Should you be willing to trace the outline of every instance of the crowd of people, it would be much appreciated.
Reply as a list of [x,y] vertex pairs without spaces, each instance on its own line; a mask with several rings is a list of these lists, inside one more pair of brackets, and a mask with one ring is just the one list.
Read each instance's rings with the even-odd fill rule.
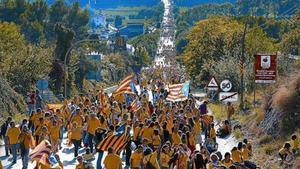
[[[64,164],[60,160],[58,153],[62,148],[64,133],[67,133],[67,142],[74,153],[74,157],[77,161],[76,169],[95,168],[118,169],[123,167],[135,169],[204,169],[237,168],[249,161],[252,151],[252,146],[246,139],[224,155],[217,151],[216,144],[217,136],[219,131],[226,135],[231,133],[230,119],[235,110],[229,102],[228,109],[227,118],[220,129],[215,127],[213,116],[208,113],[207,103],[209,102],[205,101],[199,106],[196,99],[192,97],[187,98],[187,100],[181,102],[171,103],[166,100],[167,94],[164,83],[158,80],[148,81],[142,79],[139,83],[141,87],[141,91],[139,95],[135,94],[122,94],[110,96],[101,89],[85,95],[76,96],[70,100],[66,100],[60,107],[44,109],[40,106],[30,106],[30,116],[22,121],[18,126],[10,116],[1,127],[1,135],[5,142],[5,148],[6,156],[12,155],[12,163],[16,163],[17,157],[20,154],[23,163],[23,169],[28,167],[30,149],[32,149],[44,140],[48,140],[52,146],[52,151],[58,163],[57,168],[64,168]],[[122,151],[115,151],[113,147],[108,148],[107,155],[96,147],[108,136],[112,134],[122,125],[126,125],[126,134],[128,139],[126,145]],[[131,103],[134,100],[138,100],[140,109],[133,109]],[[47,168],[42,164],[37,163],[37,168]],[[92,165],[93,160],[97,160],[97,166]],[[149,93],[152,93],[152,100],[149,101]],[[80,153],[79,149],[85,149],[85,153]],[[125,156],[124,165],[121,157]],[[30,100],[35,100],[33,96]]]

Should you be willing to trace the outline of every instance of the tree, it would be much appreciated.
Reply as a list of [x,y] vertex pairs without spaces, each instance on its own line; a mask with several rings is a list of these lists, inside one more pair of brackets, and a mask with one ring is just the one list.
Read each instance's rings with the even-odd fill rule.
[[226,17],[213,17],[208,19],[200,21],[192,28],[188,34],[187,38],[189,42],[185,49],[183,54],[182,54],[187,73],[190,77],[201,85],[205,85],[211,75],[211,72],[209,72],[209,68],[213,65],[214,62],[219,60],[225,56],[229,56],[233,57],[238,60],[240,44],[241,35],[242,31],[242,25],[236,21]]
[[0,65],[1,73],[7,80],[14,89],[18,92],[25,94],[35,83],[37,79],[46,76],[49,72],[48,68],[49,68],[52,58],[52,50],[40,46],[26,45],[24,37],[21,33],[19,27],[12,23],[5,23],[0,23]]
[[284,54],[300,55],[300,28],[295,28],[297,29],[294,29],[289,32],[284,34],[281,42],[280,43],[280,48]]

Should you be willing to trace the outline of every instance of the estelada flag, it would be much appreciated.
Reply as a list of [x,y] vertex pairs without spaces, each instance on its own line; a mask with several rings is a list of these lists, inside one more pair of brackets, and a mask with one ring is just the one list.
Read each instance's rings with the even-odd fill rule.
[[135,112],[139,111],[142,107],[140,101],[137,100],[139,99],[135,99],[130,105],[132,111]]
[[189,90],[189,81],[187,81],[187,82],[179,84],[177,84],[169,85],[169,93],[166,99],[167,100],[172,102],[183,101],[187,99],[188,98]]
[[31,160],[31,161],[35,161],[38,163],[36,164],[41,164],[45,166],[50,168],[51,166],[51,162],[50,164],[49,158],[51,151],[51,147],[52,147],[49,141],[45,140],[42,141],[42,142],[33,149],[29,156]]
[[119,152],[120,150],[124,149],[128,141],[129,136],[126,136],[126,124],[124,124],[118,128],[113,134],[109,135],[100,142],[97,148],[102,151],[107,151],[109,147],[111,147],[113,148],[115,152]]
[[113,95],[124,94],[124,93],[129,94],[134,94],[136,89],[135,89],[134,85],[133,80],[134,75],[130,75],[128,76],[120,82],[118,88],[116,90],[113,94]]

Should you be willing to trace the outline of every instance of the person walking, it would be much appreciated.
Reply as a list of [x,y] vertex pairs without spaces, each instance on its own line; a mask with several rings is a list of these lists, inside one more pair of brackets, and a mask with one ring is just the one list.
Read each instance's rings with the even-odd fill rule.
[[32,138],[33,138],[30,132],[29,131],[28,127],[25,124],[22,128],[21,134],[19,136],[19,141],[21,153],[22,163],[22,167],[23,165],[22,169],[27,169],[29,160],[29,150],[31,146],[33,141]]
[[13,158],[13,162],[11,163],[15,164],[17,161],[17,154],[18,142],[18,138],[20,134],[21,133],[20,128],[15,126],[15,122],[13,121],[11,122],[10,123],[10,127],[7,131],[8,142],[12,152]]
[[6,156],[9,156],[9,146],[8,139],[6,134],[9,127],[11,120],[12,122],[12,117],[8,117],[6,121],[4,121],[6,122],[2,124],[1,129],[1,136],[4,141],[5,147],[5,152]]
[[119,155],[118,155],[114,153],[114,149],[111,147],[109,148],[108,149],[108,154],[105,158],[104,161],[104,165],[106,169],[121,169],[122,167],[122,161]]

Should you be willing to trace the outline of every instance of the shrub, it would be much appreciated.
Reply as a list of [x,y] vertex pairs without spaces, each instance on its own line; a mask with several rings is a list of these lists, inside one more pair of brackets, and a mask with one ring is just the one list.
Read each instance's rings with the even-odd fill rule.
[[271,142],[272,140],[273,142],[273,137],[270,135],[266,135],[262,136],[259,140],[259,144],[266,144]]

